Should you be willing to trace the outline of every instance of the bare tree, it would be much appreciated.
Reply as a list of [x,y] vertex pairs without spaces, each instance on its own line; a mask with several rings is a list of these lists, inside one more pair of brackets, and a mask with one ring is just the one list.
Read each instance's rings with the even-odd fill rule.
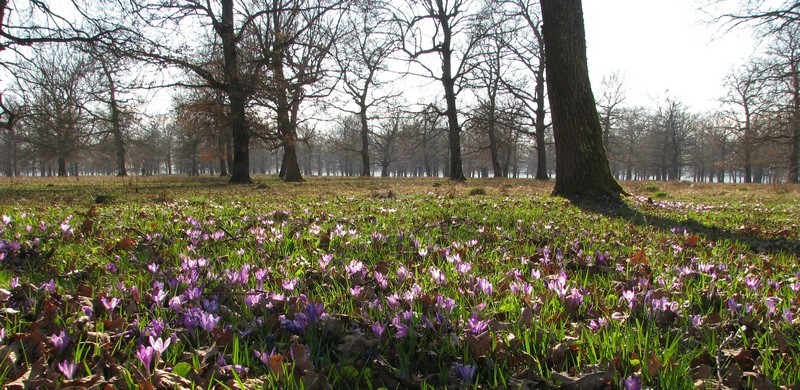
[[597,104],[603,131],[603,142],[607,149],[611,144],[612,126],[618,118],[620,109],[626,98],[626,91],[624,85],[624,77],[618,72],[614,72],[603,77],[601,81],[600,91],[600,95],[597,100]]
[[324,83],[329,69],[327,67],[334,43],[340,38],[339,26],[342,8],[344,4],[343,0],[294,0],[282,3],[275,0],[264,0],[261,4],[261,8],[268,11],[269,16],[255,25],[258,30],[256,37],[257,46],[264,65],[268,71],[267,79],[259,93],[258,103],[272,107],[276,117],[276,132],[284,152],[279,176],[285,181],[292,182],[303,181],[297,154],[299,114],[301,104],[308,100],[326,96],[331,93],[334,83]]
[[735,125],[734,132],[738,135],[745,183],[753,182],[753,160],[755,150],[759,142],[759,129],[764,120],[764,116],[769,108],[767,99],[767,81],[762,64],[752,59],[749,64],[744,65],[732,72],[726,77],[724,84],[728,91],[726,96],[721,99],[722,103],[728,107],[727,115]]
[[0,0],[0,53],[6,49],[15,50],[20,47],[52,43],[85,43],[94,42],[114,32],[115,31],[101,29],[97,19],[88,13],[88,8],[83,1],[75,0],[59,0],[58,13],[47,0]]
[[602,130],[590,84],[588,72],[582,5],[580,0],[541,0],[543,35],[545,45],[547,82],[556,146],[556,182],[554,194],[566,197],[617,197],[625,192],[611,173],[605,149],[602,142]]
[[94,66],[89,57],[74,50],[68,51],[64,48],[53,47],[49,50],[42,50],[29,62],[22,64],[18,77],[19,94],[24,97],[28,113],[24,119],[25,141],[31,144],[44,160],[55,159],[57,162],[57,176],[67,176],[67,160],[77,157],[78,152],[90,144],[94,135],[94,125],[89,109],[93,89],[96,85],[96,80],[92,78]]
[[779,0],[775,1],[755,0],[740,0],[736,2],[725,0],[707,0],[702,8],[715,13],[718,20],[733,26],[750,25],[770,33],[776,32],[793,25],[797,25],[800,21],[800,2],[793,0]]
[[[131,36],[119,40],[120,50],[133,57],[153,64],[158,67],[176,67],[195,76],[190,82],[169,82],[165,84],[189,87],[211,88],[224,92],[229,113],[230,135],[232,139],[233,158],[230,183],[250,183],[249,145],[251,133],[248,121],[247,106],[252,98],[265,64],[257,51],[242,51],[242,41],[253,39],[255,23],[270,14],[270,10],[253,11],[252,2],[236,2],[232,0],[219,0],[203,2],[189,0],[171,1],[159,1],[131,0],[126,2],[120,2],[123,6],[118,14],[125,15],[120,23]],[[182,39],[174,39],[177,34]]]
[[396,49],[395,43],[391,36],[381,29],[390,28],[391,26],[376,7],[372,7],[368,5],[351,10],[347,17],[347,33],[334,48],[334,54],[341,76],[341,81],[344,93],[356,104],[357,110],[345,110],[358,116],[360,123],[360,134],[361,176],[371,176],[370,151],[370,123],[369,110],[387,102],[398,95],[391,91],[378,92],[380,88],[386,85],[386,81],[381,79],[381,74],[388,70],[386,64],[388,58]]
[[18,144],[17,125],[24,116],[26,108],[21,105],[20,101],[17,97],[7,98],[4,101],[2,95],[0,95],[0,129],[4,130],[0,134],[0,139],[4,140],[5,168],[5,175],[10,177],[19,175],[18,154]]
[[[483,36],[474,29],[477,15],[475,11],[476,4],[469,0],[405,0],[405,9],[396,8],[394,18],[397,24],[400,37],[401,48],[411,59],[424,68],[424,75],[441,82],[444,91],[446,107],[443,113],[448,122],[449,154],[450,152],[448,176],[453,180],[460,181],[466,180],[462,166],[461,131],[457,98],[460,88],[459,84],[475,63],[471,60],[477,43]],[[436,55],[439,60],[440,70],[425,64],[421,59],[430,55]]]
[[536,180],[549,180],[547,149],[547,131],[550,126],[547,122],[548,112],[545,79],[545,48],[542,33],[542,24],[538,1],[532,0],[498,0],[509,21],[518,21],[519,25],[513,29],[513,35],[507,47],[513,52],[517,60],[527,72],[529,78],[514,80],[509,74],[505,74],[504,81],[505,87],[525,106],[526,110],[518,110],[530,123],[533,133],[519,129],[522,133],[533,137],[535,144],[537,167]]

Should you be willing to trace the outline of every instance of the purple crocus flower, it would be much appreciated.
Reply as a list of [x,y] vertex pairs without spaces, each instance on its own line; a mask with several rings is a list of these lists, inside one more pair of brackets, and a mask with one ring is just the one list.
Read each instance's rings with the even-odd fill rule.
[[446,277],[443,272],[439,269],[435,267],[431,266],[429,269],[429,272],[431,275],[433,282],[438,285],[442,285],[446,284]]
[[388,280],[387,276],[379,272],[375,271],[374,274],[374,278],[378,284],[379,287],[383,290],[387,289],[388,287]]
[[150,370],[150,366],[152,362],[154,354],[154,350],[153,347],[149,346],[140,345],[136,353],[137,358],[139,359],[145,369],[147,376],[149,376]]
[[775,297],[767,297],[765,300],[766,305],[768,309],[767,315],[769,316],[773,316],[775,314],[778,302],[779,302],[779,298]]
[[148,327],[149,329],[149,333],[151,336],[156,336],[156,337],[160,336],[162,332],[166,329],[166,324],[164,320],[159,318],[156,318],[151,321]]
[[464,275],[468,274],[471,270],[473,265],[469,262],[462,262],[460,261],[456,263],[456,268],[459,274]]
[[258,292],[254,291],[249,291],[245,296],[244,301],[247,307],[252,308],[256,307],[260,302],[262,298],[262,294]]
[[65,331],[61,330],[59,334],[53,334],[50,336],[48,338],[57,350],[62,351],[68,346],[69,342],[69,338]]
[[203,288],[199,287],[190,287],[185,291],[184,296],[186,297],[187,301],[192,301],[197,300],[201,297],[203,292]]
[[477,313],[473,313],[468,322],[469,328],[469,332],[474,335],[477,335],[484,332],[488,327],[488,322],[480,320]]
[[107,312],[112,313],[119,304],[120,303],[120,299],[116,297],[109,297],[105,296],[100,298],[101,303]]
[[362,272],[364,265],[361,261],[354,259],[355,260],[351,260],[349,264],[345,266],[345,268],[349,277],[352,277],[354,274]]
[[171,343],[171,339],[169,338],[164,339],[151,337],[150,335],[149,339],[149,343],[153,350],[156,357],[157,362],[159,358]]
[[636,301],[636,295],[634,290],[624,290],[622,294],[622,296],[627,302],[628,305],[630,309],[633,309],[635,305]]
[[633,375],[623,380],[623,388],[626,390],[641,390],[642,388],[642,381],[640,376],[638,375]]
[[458,362],[454,363],[455,373],[456,377],[462,381],[462,383],[469,384],[473,383],[476,374],[477,368],[476,366],[469,364],[462,364]]
[[181,310],[183,302],[181,296],[174,296],[168,301],[168,305],[174,312],[179,313]]
[[53,295],[56,291],[56,285],[54,279],[52,279],[47,282],[43,283],[41,287],[45,291]]
[[352,296],[358,298],[362,291],[362,287],[360,286],[354,286],[350,288],[349,291]]
[[202,311],[199,316],[199,323],[201,328],[208,332],[212,331],[216,328],[219,322],[220,317],[208,312]]
[[401,265],[397,270],[397,280],[402,283],[403,282],[409,278],[410,274],[406,267]]
[[384,332],[386,328],[386,326],[379,323],[380,322],[376,322],[372,324],[370,328],[374,335],[379,338],[382,338]]
[[73,361],[69,361],[65,360],[57,364],[57,368],[68,380],[72,380],[77,370],[77,364]]
[[308,303],[304,309],[302,314],[303,314],[308,325],[316,325],[321,318],[325,316],[324,307],[323,303]]
[[319,259],[319,267],[324,271],[327,267],[328,269],[328,264],[330,264],[333,259],[333,255],[327,253],[321,256],[323,257]]
[[451,314],[455,306],[455,301],[451,298],[442,296],[440,293],[437,297],[437,301],[436,306],[447,314]]
[[395,316],[391,321],[392,325],[396,328],[397,331],[395,335],[395,338],[400,339],[405,337],[408,333],[409,329],[408,325],[405,324],[402,319],[401,319],[397,316]]
[[760,278],[753,276],[748,275],[746,276],[745,277],[745,286],[752,291],[756,291],[758,287],[760,282]]
[[294,291],[295,287],[298,282],[298,278],[291,278],[293,279],[288,279],[283,281],[282,284],[283,289],[287,291]]
[[742,307],[742,305],[737,303],[734,297],[732,297],[728,299],[727,303],[729,310],[735,314],[739,312],[739,311]]
[[476,280],[476,285],[478,289],[486,295],[492,295],[493,291],[493,287],[491,283],[486,279],[478,277]]
[[690,319],[692,326],[696,328],[702,325],[704,321],[702,316],[700,315],[690,315]]
[[786,322],[790,324],[792,324],[794,315],[790,308],[784,308],[783,311],[783,317]]

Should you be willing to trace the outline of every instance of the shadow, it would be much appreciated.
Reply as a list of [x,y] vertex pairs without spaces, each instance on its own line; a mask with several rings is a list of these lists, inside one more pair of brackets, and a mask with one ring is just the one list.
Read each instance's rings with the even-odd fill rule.
[[629,202],[639,202],[639,205],[632,205],[624,200],[609,198],[599,200],[577,199],[570,199],[571,203],[582,210],[615,219],[623,219],[628,223],[644,227],[649,227],[660,230],[673,232],[681,230],[694,234],[700,235],[704,238],[711,241],[729,241],[735,244],[740,248],[756,253],[782,254],[800,257],[800,241],[776,234],[766,235],[756,229],[732,230],[708,225],[688,217],[684,219],[666,217],[649,212],[648,209],[654,210],[667,207],[659,202],[654,202],[648,198],[645,202],[631,197]]

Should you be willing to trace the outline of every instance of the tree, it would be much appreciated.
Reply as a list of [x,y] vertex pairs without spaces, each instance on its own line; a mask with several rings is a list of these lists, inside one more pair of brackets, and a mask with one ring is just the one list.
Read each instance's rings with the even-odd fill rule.
[[77,51],[68,51],[63,48],[52,47],[51,50],[42,50],[33,59],[22,67],[18,79],[20,95],[24,97],[28,113],[24,119],[25,141],[32,145],[43,160],[55,159],[57,163],[57,176],[67,176],[67,161],[73,158],[90,143],[94,134],[94,124],[88,108],[97,80],[92,78],[94,66],[89,57]]
[[687,156],[688,148],[692,143],[696,124],[696,119],[681,102],[673,98],[668,97],[658,106],[653,131],[655,149],[652,154],[657,158],[656,164],[658,169],[657,176],[659,180],[680,180]]
[[118,56],[114,49],[93,44],[89,44],[80,48],[88,54],[97,65],[103,89],[98,89],[94,98],[107,106],[107,115],[98,114],[98,119],[108,124],[113,141],[115,161],[117,169],[117,176],[122,177],[127,176],[126,163],[126,121],[133,113],[129,106],[129,100],[123,97],[129,87],[120,81],[130,75],[131,61],[123,57]]
[[333,87],[333,83],[323,84],[329,69],[326,68],[334,43],[340,39],[339,13],[344,4],[344,0],[293,0],[282,3],[275,0],[265,0],[261,5],[261,9],[268,11],[269,17],[254,25],[258,31],[256,44],[263,64],[269,73],[259,92],[258,103],[270,107],[275,113],[277,135],[284,152],[279,176],[285,181],[292,182],[303,181],[297,154],[299,116],[301,104],[308,100],[329,95]]
[[504,0],[500,1],[508,8],[512,19],[521,21],[522,25],[516,28],[513,38],[508,47],[515,55],[517,60],[529,73],[533,83],[532,88],[523,82],[519,83],[513,83],[507,78],[504,82],[506,86],[519,101],[527,108],[518,112],[525,114],[534,130],[533,133],[521,131],[525,134],[533,137],[535,141],[537,168],[535,176],[537,180],[549,180],[547,149],[547,116],[545,78],[545,47],[542,35],[542,24],[538,3],[532,0]]
[[[125,19],[119,22],[131,36],[118,40],[121,52],[159,67],[177,67],[194,75],[203,82],[168,82],[169,85],[197,88],[211,88],[224,92],[227,103],[233,158],[230,183],[251,183],[249,153],[250,131],[247,108],[265,64],[258,51],[246,51],[241,48],[243,40],[253,39],[253,25],[271,12],[267,10],[250,12],[247,2],[236,2],[232,0],[220,0],[203,2],[187,0],[154,2],[139,0],[124,1],[120,13]],[[172,39],[175,33],[187,34],[184,39]]]
[[[460,47],[457,40],[466,29],[475,25],[475,14],[470,12],[473,3],[468,0],[406,0],[408,15],[403,15],[399,10],[394,17],[399,31],[401,47],[404,52],[424,68],[426,76],[441,82],[444,91],[446,108],[444,112],[448,122],[449,154],[450,152],[448,173],[451,180],[466,181],[463,169],[461,146],[461,127],[459,123],[459,111],[457,102],[458,84],[466,74],[470,73],[471,59],[477,42],[483,37],[474,31]],[[436,54],[440,61],[440,71],[420,63],[420,57]],[[433,36],[424,36],[428,32],[433,32]],[[429,44],[422,43],[429,39]]]
[[720,15],[718,19],[724,22],[737,26],[745,24],[750,24],[760,29],[764,29],[768,32],[774,32],[779,31],[788,26],[795,25],[800,21],[800,3],[795,0],[781,0],[775,1],[753,0],[740,0],[738,3],[725,0],[712,0],[707,2],[706,6],[714,6],[719,7],[714,11]]
[[609,75],[604,76],[601,81],[601,91],[600,96],[597,100],[597,104],[603,130],[603,142],[606,148],[610,148],[611,143],[612,127],[618,118],[620,109],[625,100],[624,78],[618,72],[614,72]]
[[754,60],[730,73],[725,79],[724,84],[728,90],[726,96],[722,98],[722,103],[729,107],[728,116],[735,124],[734,131],[738,134],[740,141],[740,151],[744,173],[744,183],[751,183],[753,179],[753,167],[754,153],[759,141],[759,128],[764,120],[763,116],[768,108],[766,89],[766,80],[762,66],[757,61]]
[[345,110],[358,116],[360,123],[360,152],[362,167],[360,176],[371,176],[370,154],[369,150],[370,140],[370,128],[368,111],[372,108],[385,103],[397,95],[391,92],[378,93],[374,91],[387,83],[380,79],[380,73],[385,72],[387,59],[396,49],[391,36],[379,30],[388,26],[385,19],[382,20],[377,8],[367,6],[351,11],[348,16],[347,23],[347,34],[342,37],[339,44],[334,47],[335,51],[334,55],[341,75],[341,80],[344,92],[358,106],[357,110]]
[[6,49],[15,50],[20,47],[53,43],[85,43],[94,42],[114,32],[113,31],[100,29],[96,19],[92,18],[80,1],[72,0],[60,0],[59,9],[64,12],[56,12],[48,1],[40,0],[0,0],[0,53]]
[[5,175],[10,177],[19,175],[18,160],[18,148],[17,125],[23,117],[25,108],[20,104],[20,100],[15,97],[10,99],[6,98],[4,102],[2,94],[0,96],[0,127],[3,131],[0,132],[0,139],[4,140],[5,168]]
[[546,61],[546,76],[556,148],[556,181],[554,194],[568,198],[585,197],[618,197],[625,192],[610,172],[609,162],[602,141],[602,130],[590,84],[586,53],[585,33],[581,0],[542,0],[541,5]]

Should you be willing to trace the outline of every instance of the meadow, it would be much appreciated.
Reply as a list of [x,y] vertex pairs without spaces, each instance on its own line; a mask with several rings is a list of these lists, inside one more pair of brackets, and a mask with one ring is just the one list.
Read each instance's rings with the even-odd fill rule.
[[311,179],[306,183],[290,184],[259,176],[255,185],[228,185],[224,178],[162,178],[0,179],[0,382],[6,388],[285,389],[484,389],[507,388],[532,389],[795,389],[800,388],[800,186],[780,185],[657,183],[622,183],[632,195],[623,203],[575,202],[549,196],[553,184],[522,180],[472,180],[460,185],[441,179]]

